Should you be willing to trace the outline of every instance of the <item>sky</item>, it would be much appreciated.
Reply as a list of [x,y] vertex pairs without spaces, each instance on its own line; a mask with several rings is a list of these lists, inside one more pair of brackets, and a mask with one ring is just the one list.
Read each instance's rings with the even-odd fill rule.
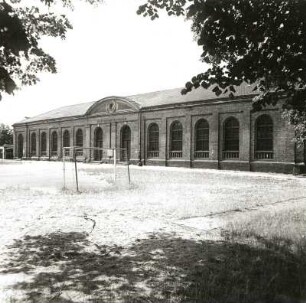
[[58,38],[44,38],[41,42],[43,49],[53,56],[57,62],[58,74],[40,74],[41,81],[36,86],[23,87],[13,96],[4,95],[0,104],[0,122],[10,125],[21,120],[25,117],[31,117],[62,106],[98,100],[108,96],[126,96],[167,89],[181,87],[193,76],[205,70],[206,66],[200,61],[201,49],[194,40],[193,34],[190,29],[190,23],[182,18],[163,16],[155,21],[136,15],[137,6],[146,0],[106,0],[100,6],[94,6],[83,3],[77,3],[73,12],[69,12],[69,18],[75,28],[68,32],[66,40],[62,40]]

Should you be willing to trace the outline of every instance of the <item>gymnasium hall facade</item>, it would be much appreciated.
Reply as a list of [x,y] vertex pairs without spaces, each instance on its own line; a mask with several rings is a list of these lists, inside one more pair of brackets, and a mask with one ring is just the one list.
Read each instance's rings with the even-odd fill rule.
[[14,124],[14,158],[45,160],[60,160],[63,156],[63,147],[79,146],[85,149],[78,151],[78,160],[107,162],[109,154],[88,149],[85,147],[97,147],[105,149],[122,148],[118,160],[128,157],[132,164],[174,166],[198,168],[225,169],[252,171],[266,171],[287,173],[298,172],[304,169],[305,155],[304,150],[298,149],[293,141],[294,131],[281,116],[281,106],[266,108],[259,112],[252,113],[252,98],[256,95],[249,86],[237,87],[235,97],[222,95],[218,97],[211,91],[200,88],[186,95],[181,95],[181,89],[175,89],[125,97],[110,96],[94,102],[77,104],[56,109]]

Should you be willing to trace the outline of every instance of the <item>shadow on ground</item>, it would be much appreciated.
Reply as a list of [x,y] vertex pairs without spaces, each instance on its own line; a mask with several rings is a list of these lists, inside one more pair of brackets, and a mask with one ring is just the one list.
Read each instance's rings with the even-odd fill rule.
[[305,302],[306,296],[306,261],[304,252],[294,252],[282,246],[261,242],[260,248],[228,241],[218,242],[208,241],[198,242],[183,239],[167,234],[152,235],[147,239],[138,241],[131,247],[125,249],[117,246],[98,246],[90,242],[85,233],[54,233],[41,236],[28,236],[11,246],[8,261],[1,273],[5,277],[22,275],[30,278],[14,282],[13,289],[16,296],[11,297],[9,302],[60,302],[64,303],[95,302],[148,302],[221,302]]

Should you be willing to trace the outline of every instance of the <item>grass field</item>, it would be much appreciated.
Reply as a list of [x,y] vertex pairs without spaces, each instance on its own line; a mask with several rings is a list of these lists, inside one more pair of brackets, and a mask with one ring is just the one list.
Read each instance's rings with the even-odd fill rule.
[[0,166],[0,225],[1,239],[0,302],[206,302],[306,302],[305,252],[306,218],[306,179],[287,175],[174,168],[131,167],[131,185],[127,180],[127,167],[118,167],[117,184],[112,181],[112,166],[93,164],[79,164],[80,194],[75,191],[73,163],[66,163],[66,187],[63,191],[63,168],[60,162],[9,162]]

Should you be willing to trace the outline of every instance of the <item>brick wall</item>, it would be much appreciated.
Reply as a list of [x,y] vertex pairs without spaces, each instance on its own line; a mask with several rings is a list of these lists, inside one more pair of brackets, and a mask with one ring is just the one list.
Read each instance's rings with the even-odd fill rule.
[[[83,147],[94,147],[95,131],[100,126],[103,132],[103,148],[121,148],[121,129],[127,125],[131,131],[131,162],[138,163],[140,159],[144,164],[151,165],[180,166],[199,168],[231,169],[263,171],[291,172],[295,164],[304,161],[303,150],[296,150],[293,140],[294,131],[281,117],[280,108],[267,108],[260,112],[252,113],[251,100],[242,99],[233,101],[196,104],[174,105],[166,108],[158,107],[138,111],[134,108],[124,113],[100,113],[95,112],[93,116],[77,117],[24,124],[18,124],[14,128],[15,157],[18,157],[18,135],[22,135],[24,139],[24,158],[30,158],[30,134],[35,132],[37,136],[37,155],[40,156],[40,140],[42,132],[47,132],[47,157],[50,158],[50,142],[52,130],[58,133],[58,158],[62,158],[63,132],[68,129],[70,135],[70,146],[74,146],[76,133],[79,128],[83,131]],[[256,136],[255,131],[256,119],[263,114],[268,114],[273,120],[273,159],[256,160],[254,154]],[[239,121],[239,157],[235,159],[224,159],[224,122],[232,116]],[[195,125],[201,119],[205,119],[209,125],[209,147],[208,156],[204,158],[195,158]],[[183,134],[183,144],[182,157],[176,158],[171,158],[169,153],[170,145],[170,127],[174,121],[178,121],[182,124]],[[148,158],[148,140],[147,131],[151,123],[157,123],[159,130],[159,153],[157,158]],[[86,159],[93,160],[93,153],[88,150],[83,153]]]

